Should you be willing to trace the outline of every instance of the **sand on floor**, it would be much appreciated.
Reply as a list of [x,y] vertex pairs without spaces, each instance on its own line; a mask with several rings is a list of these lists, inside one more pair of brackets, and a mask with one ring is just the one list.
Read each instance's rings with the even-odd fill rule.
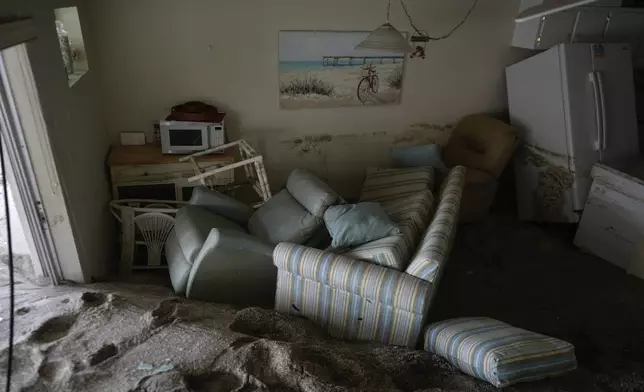
[[[175,296],[169,289],[157,286],[99,284],[83,287],[35,288],[21,281],[17,287],[16,338],[13,372],[14,390],[45,391],[368,391],[497,392],[496,387],[461,373],[444,360],[424,351],[369,343],[334,340],[310,321],[259,308],[238,309],[225,305],[192,301]],[[644,391],[644,283],[605,261],[577,252],[572,246],[532,225],[505,218],[493,218],[461,227],[430,315],[430,321],[467,316],[489,316],[527,329],[573,342],[580,368],[563,376],[509,387],[503,391],[553,392],[558,391]],[[7,286],[0,267],[0,386],[5,383],[7,358]]]
[[[321,329],[305,319],[281,315],[275,311],[258,308],[235,309],[229,306],[185,300],[157,287],[114,285],[94,285],[86,288],[62,287],[54,289],[22,292],[16,314],[17,330],[12,377],[13,391],[37,391],[300,391],[409,390],[416,385],[429,388],[439,385],[454,385],[453,391],[459,390],[457,385],[473,383],[471,378],[458,372],[444,361],[422,351],[370,343],[349,343],[331,338]],[[6,324],[0,322],[0,384],[5,384],[7,359]]]
[[[14,265],[19,274],[32,280],[37,281],[35,274],[33,262],[25,233],[14,198],[15,196],[9,187],[8,189],[9,211],[9,219],[11,226],[11,232],[13,259]],[[8,264],[9,257],[7,225],[7,217],[5,212],[4,197],[4,190],[0,185],[0,263]],[[7,183],[7,187],[11,184]]]
[[280,107],[284,109],[321,108],[351,106],[367,106],[396,104],[400,102],[401,90],[390,85],[390,81],[399,72],[403,72],[403,64],[398,64],[374,64],[379,80],[379,87],[376,93],[370,92],[368,100],[364,103],[359,100],[357,94],[358,85],[363,77],[364,72],[360,66],[346,67],[330,67],[315,69],[281,72],[279,77],[280,85],[285,85],[294,80],[303,80],[314,77],[333,87],[333,94],[329,96],[313,94],[303,95],[294,95],[280,94]]

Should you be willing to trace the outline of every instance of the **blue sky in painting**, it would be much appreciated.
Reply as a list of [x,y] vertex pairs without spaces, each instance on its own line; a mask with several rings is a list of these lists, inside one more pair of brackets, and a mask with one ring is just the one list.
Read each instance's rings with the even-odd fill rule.
[[400,53],[392,53],[380,51],[364,50],[355,50],[355,46],[365,39],[369,32],[326,32],[304,31],[281,31],[279,34],[279,58],[280,62],[286,62],[321,61],[323,56],[400,56]]

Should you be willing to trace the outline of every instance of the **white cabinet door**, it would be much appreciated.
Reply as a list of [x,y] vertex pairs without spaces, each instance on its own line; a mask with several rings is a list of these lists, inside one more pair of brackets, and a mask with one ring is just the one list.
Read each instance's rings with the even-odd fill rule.
[[588,252],[596,255],[624,269],[628,268],[638,244],[641,240],[644,229],[644,183],[640,180],[603,165],[597,165],[593,170],[594,182],[574,241],[575,245]]
[[582,42],[590,43],[601,42],[605,27],[610,14],[610,9],[592,8],[578,12],[578,19],[571,33],[573,42]]
[[577,42],[595,43],[602,42],[626,42],[636,46],[644,41],[644,8],[594,7],[581,7],[549,15],[545,17],[516,23],[512,46],[530,49],[547,49],[560,43]]
[[516,23],[512,46],[530,49],[547,49],[560,43],[569,41],[570,37],[575,21],[577,12],[562,12],[540,19],[535,19],[524,22]]

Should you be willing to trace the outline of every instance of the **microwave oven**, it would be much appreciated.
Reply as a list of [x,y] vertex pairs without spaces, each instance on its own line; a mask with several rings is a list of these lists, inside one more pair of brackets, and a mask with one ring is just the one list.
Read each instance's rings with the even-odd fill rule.
[[213,148],[225,144],[225,139],[224,126],[223,122],[219,123],[196,122],[174,121],[161,121],[159,127],[162,150],[163,154],[188,154]]

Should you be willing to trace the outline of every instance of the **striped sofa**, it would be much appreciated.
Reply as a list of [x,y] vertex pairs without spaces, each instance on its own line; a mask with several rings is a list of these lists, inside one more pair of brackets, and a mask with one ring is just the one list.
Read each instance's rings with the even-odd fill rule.
[[465,167],[457,166],[451,170],[438,191],[438,204],[434,199],[434,173],[432,168],[393,169],[368,171],[360,201],[375,201],[380,203],[401,230],[402,234],[378,240],[338,254],[289,243],[281,243],[274,249],[273,260],[278,270],[275,306],[278,311],[306,317],[323,326],[335,337],[352,340],[371,340],[388,344],[415,347],[421,334],[456,232],[461,195],[464,185]]

